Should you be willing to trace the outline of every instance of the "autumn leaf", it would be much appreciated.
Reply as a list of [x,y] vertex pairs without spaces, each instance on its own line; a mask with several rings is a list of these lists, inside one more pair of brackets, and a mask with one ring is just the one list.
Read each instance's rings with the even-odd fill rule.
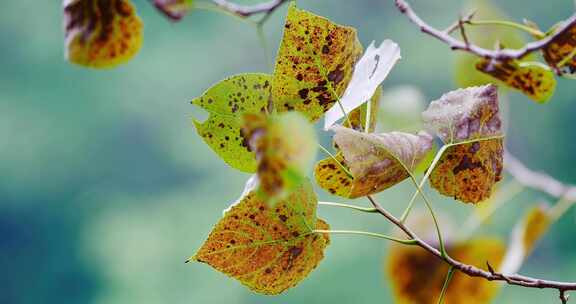
[[348,168],[341,152],[337,153],[334,158],[329,157],[318,162],[315,167],[314,173],[315,179],[318,185],[325,190],[335,195],[347,198],[351,198],[352,187],[355,179],[349,174],[349,168]]
[[[335,186],[350,188],[348,198],[355,198],[379,192],[388,188],[406,179],[426,154],[432,146],[432,137],[424,131],[416,135],[399,132],[394,132],[377,134],[360,132],[352,129],[337,126],[332,128],[335,132],[334,141],[340,150],[353,177],[352,181],[341,176],[332,177],[337,179],[327,183],[321,183],[322,187],[329,186],[328,190],[335,194],[342,194],[347,193],[345,189],[335,188]],[[317,165],[316,175],[317,179],[325,173],[327,168],[332,168],[330,161]]]
[[552,222],[545,205],[532,207],[516,225],[512,233],[504,261],[500,270],[504,274],[513,274],[518,271],[526,258],[527,258],[534,248],[537,242],[545,233]]
[[[576,24],[573,24],[570,29],[554,38],[552,42],[546,45],[542,50],[543,57],[550,66],[560,71],[561,75],[571,78],[576,78]],[[547,34],[551,35],[555,33],[555,29],[559,27],[562,24],[558,24],[549,30]]]
[[261,114],[248,114],[244,116],[243,133],[245,138],[249,138],[249,144],[252,150],[256,152],[256,158],[258,165],[257,172],[260,183],[260,193],[266,198],[274,201],[285,197],[289,194],[303,182],[315,159],[317,147],[317,139],[312,125],[300,114],[296,112],[291,112],[268,117]]
[[[524,37],[521,32],[516,29],[503,26],[467,26],[466,31],[467,39],[476,45],[484,48],[491,49],[498,43],[514,49],[523,47],[528,41]],[[494,83],[494,78],[476,69],[475,66],[478,61],[479,57],[473,54],[465,52],[455,52],[454,81],[458,87],[467,87],[484,85]],[[498,5],[502,1],[492,0],[470,0],[465,2],[467,7],[461,11],[468,12],[474,11],[474,15],[472,20],[510,20],[510,18]],[[534,60],[536,56],[528,55],[524,60]]]
[[[449,267],[446,263],[417,246],[405,246],[397,244],[392,244],[387,257],[387,274],[392,284],[395,303],[417,304],[437,303]],[[493,267],[498,267],[504,254],[504,245],[498,239],[488,238],[479,238],[460,243],[447,244],[447,250],[451,257],[466,264],[470,264],[488,271],[486,264],[488,261]],[[444,303],[449,304],[463,303],[470,304],[480,304],[489,303],[497,293],[499,284],[481,278],[471,277],[456,271],[450,282],[444,298]]]
[[192,8],[193,0],[153,0],[155,7],[167,17],[173,21],[178,21],[182,19]]
[[332,106],[345,90],[352,76],[353,67],[362,52],[362,47],[357,38],[355,29],[335,24],[327,19],[299,9],[292,3],[289,7],[282,40],[276,60],[272,93],[272,99],[278,112],[293,111],[301,112],[312,122],[316,121]]
[[502,179],[503,157],[503,139],[496,86],[492,85],[455,90],[444,95],[438,100],[432,102],[427,110],[422,113],[423,121],[427,129],[432,130],[446,143],[450,145],[443,154],[430,176],[431,185],[444,195],[449,196],[466,203],[476,203],[487,199],[492,193],[494,184]]
[[142,44],[143,26],[141,19],[137,16],[133,4],[128,0],[64,0],[64,5],[66,48],[66,59],[73,63],[87,67],[100,68],[113,67],[128,61],[138,52]]
[[199,262],[206,263],[229,276],[236,279],[255,292],[270,295],[278,294],[302,281],[322,260],[324,250],[329,242],[328,235],[315,233],[313,229],[326,230],[330,227],[316,216],[317,199],[308,180],[296,191],[284,200],[279,202],[273,207],[258,198],[255,192],[250,192],[239,203],[232,207],[216,225],[203,245],[191,259]]
[[556,80],[553,73],[550,68],[537,62],[525,62],[507,61],[495,63],[491,63],[491,60],[483,59],[476,64],[476,68],[480,71],[489,75],[503,82],[508,86],[520,91],[535,101],[541,103],[545,103],[551,98],[554,93],[556,85]]
[[242,135],[242,123],[243,115],[265,113],[270,99],[271,76],[266,74],[251,73],[237,75],[223,80],[210,88],[200,97],[193,100],[192,104],[199,106],[206,110],[211,115],[203,122],[194,120],[194,124],[198,133],[203,139],[228,165],[241,171],[252,173],[256,171],[257,164],[255,155],[248,143],[248,139]]
[[390,40],[384,40],[379,47],[375,47],[374,40],[369,46],[364,54],[355,65],[352,77],[343,95],[340,99],[340,105],[336,104],[326,112],[324,129],[327,130],[339,120],[344,117],[344,112],[349,113],[371,99],[377,89],[384,80],[401,57],[399,46],[394,42]]

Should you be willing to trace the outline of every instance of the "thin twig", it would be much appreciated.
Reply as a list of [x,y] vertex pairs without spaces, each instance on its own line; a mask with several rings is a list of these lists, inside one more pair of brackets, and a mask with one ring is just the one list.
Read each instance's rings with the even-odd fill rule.
[[576,12],[571,16],[552,34],[543,39],[528,43],[523,47],[519,49],[501,49],[489,50],[473,44],[468,44],[449,35],[448,31],[438,30],[422,20],[405,0],[394,0],[399,11],[403,14],[423,32],[449,45],[452,50],[460,50],[468,52],[487,59],[496,60],[500,61],[514,59],[520,59],[529,54],[546,47],[558,37],[562,35],[570,29],[576,22]]
[[455,269],[471,277],[480,277],[490,281],[498,281],[505,282],[510,285],[523,286],[522,287],[544,289],[542,288],[556,289],[563,294],[567,291],[572,290],[576,290],[576,283],[572,282],[566,282],[547,280],[529,277],[517,274],[507,275],[497,272],[488,264],[489,272],[477,267],[463,263],[454,259],[447,255],[443,256],[440,251],[422,239],[403,223],[386,210],[370,196],[367,197],[375,209],[389,221],[405,233],[409,239],[414,241],[416,245],[422,248],[443,261]]
[[266,2],[253,5],[242,5],[232,2],[225,0],[212,0],[212,2],[221,8],[230,12],[244,17],[248,17],[257,14],[262,14],[269,15],[272,13],[284,3],[288,2],[288,0],[273,0]]
[[576,185],[565,184],[547,174],[534,171],[528,168],[520,161],[509,152],[505,150],[504,163],[504,167],[508,173],[509,173],[519,182],[525,186],[545,193],[557,199],[564,199],[570,201],[576,201]]

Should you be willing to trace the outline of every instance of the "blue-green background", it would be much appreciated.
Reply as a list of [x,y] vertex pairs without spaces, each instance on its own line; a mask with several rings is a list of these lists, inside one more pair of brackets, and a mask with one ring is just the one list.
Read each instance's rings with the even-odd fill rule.
[[[179,24],[168,23],[146,0],[135,1],[145,24],[145,45],[132,62],[113,70],[90,70],[69,64],[64,60],[61,1],[11,0],[0,3],[0,304],[74,303],[392,303],[388,281],[382,267],[388,244],[380,240],[334,236],[323,263],[303,283],[278,297],[258,296],[204,264],[182,262],[200,246],[225,207],[238,197],[248,176],[227,167],[196,135],[190,120],[205,116],[188,102],[218,80],[240,72],[270,72],[254,28],[229,16],[207,11],[195,11]],[[299,6],[357,28],[364,46],[372,40],[393,39],[402,46],[403,59],[384,84],[385,88],[407,83],[419,87],[429,101],[454,88],[454,54],[444,45],[420,33],[386,0],[300,0]],[[547,105],[537,105],[519,93],[510,93],[508,147],[532,168],[544,170],[562,180],[576,183],[574,120],[576,113],[575,81],[561,80],[553,100]],[[554,226],[522,269],[523,273],[561,280],[576,280],[576,251],[574,214],[570,211]],[[530,1],[503,0],[497,4],[516,21],[526,17],[547,27],[574,11],[574,2],[567,0]],[[552,199],[529,190],[504,206],[481,231],[505,238],[526,207]],[[336,229],[360,229],[387,233],[391,227],[380,217],[321,207],[318,213]],[[443,28],[456,18],[464,3],[458,0],[413,0],[415,8],[430,22]],[[505,287],[495,303],[549,303],[556,300],[557,294],[547,291]],[[444,210],[458,226],[474,207],[447,200],[430,191],[436,209]],[[384,205],[397,214],[409,198],[412,188],[406,183],[377,196]],[[279,42],[285,6],[270,19],[265,28],[272,57]],[[337,200],[320,189],[322,200]]]

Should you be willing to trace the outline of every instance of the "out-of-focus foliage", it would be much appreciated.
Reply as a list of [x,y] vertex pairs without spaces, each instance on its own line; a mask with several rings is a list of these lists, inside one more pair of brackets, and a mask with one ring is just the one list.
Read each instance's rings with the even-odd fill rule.
[[138,52],[142,44],[143,24],[130,0],[64,0],[66,39],[66,56],[69,61],[80,65],[97,68],[113,67],[129,60]]

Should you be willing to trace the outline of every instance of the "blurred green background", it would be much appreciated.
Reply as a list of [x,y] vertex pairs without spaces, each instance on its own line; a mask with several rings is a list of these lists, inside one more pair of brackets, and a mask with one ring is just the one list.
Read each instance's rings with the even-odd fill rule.
[[[0,304],[56,303],[389,303],[393,302],[383,264],[388,245],[384,241],[335,235],[322,264],[303,283],[278,297],[258,296],[204,264],[182,262],[199,247],[224,209],[238,197],[248,176],[227,167],[196,135],[190,119],[206,116],[188,102],[218,80],[239,72],[270,72],[254,28],[231,17],[208,11],[194,11],[177,25],[160,16],[146,0],[135,1],[145,25],[145,43],[139,55],[128,64],[113,70],[89,70],[66,63],[63,58],[62,4],[58,1],[2,1],[0,15]],[[390,37],[401,45],[403,58],[383,85],[385,89],[407,84],[420,88],[427,102],[456,87],[454,80],[455,54],[442,44],[422,34],[397,12],[390,0],[300,0],[298,5],[339,22],[357,27],[363,45]],[[533,168],[545,171],[564,181],[576,183],[574,120],[576,112],[575,82],[560,79],[554,99],[547,105],[537,105],[519,93],[509,93],[508,148]],[[569,212],[554,226],[522,269],[522,273],[560,280],[576,280],[576,252],[574,212]],[[546,28],[575,10],[572,0],[527,1],[523,0],[502,0],[497,3],[513,20],[531,19]],[[480,232],[506,238],[514,223],[528,206],[549,200],[544,194],[526,191],[504,206]],[[386,232],[392,227],[380,217],[321,207],[318,213],[336,229],[355,229]],[[452,22],[466,4],[460,0],[413,0],[414,6],[426,20],[442,28]],[[549,303],[557,299],[556,292],[504,287],[495,303]],[[430,191],[436,208],[449,215],[457,225],[463,223],[474,207],[453,202]],[[411,195],[412,187],[405,183],[377,196],[386,207],[398,214]],[[272,16],[265,28],[272,57],[279,42],[286,6]],[[321,200],[338,200],[319,189]]]

